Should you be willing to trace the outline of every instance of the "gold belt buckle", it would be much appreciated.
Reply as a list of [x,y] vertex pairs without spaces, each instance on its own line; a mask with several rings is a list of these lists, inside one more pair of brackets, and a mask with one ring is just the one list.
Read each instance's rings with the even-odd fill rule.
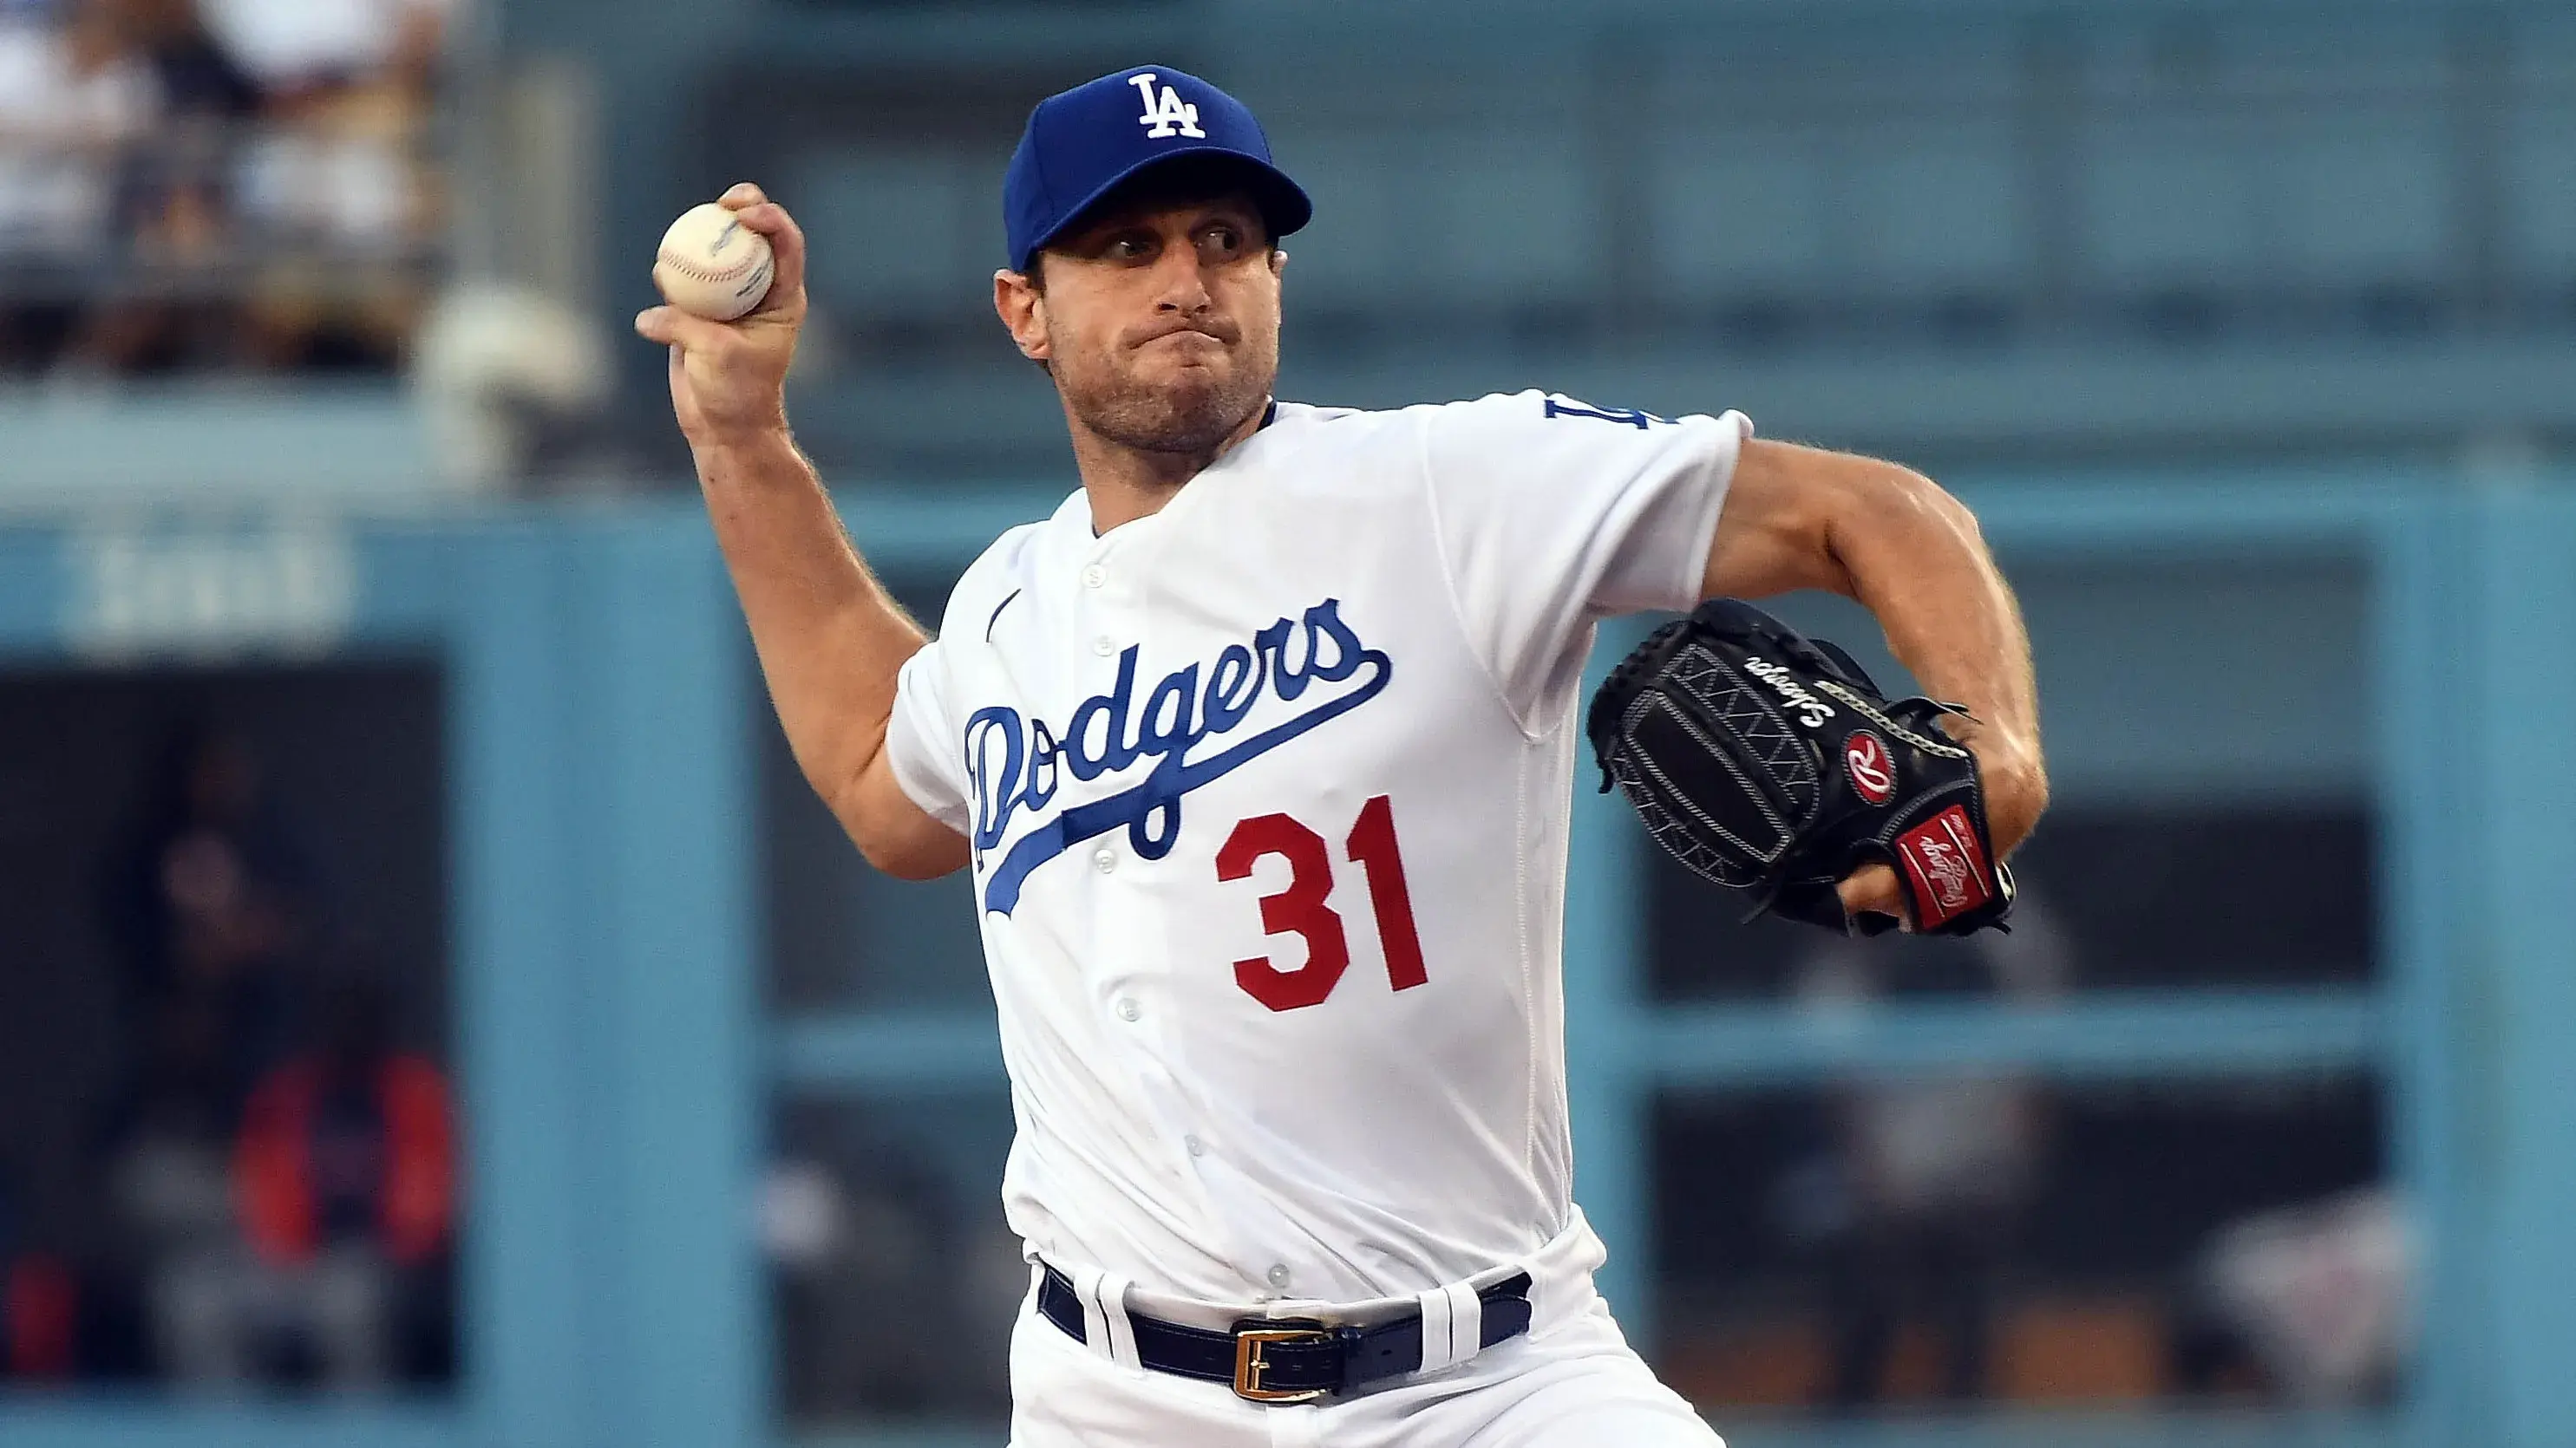
[[1236,1356],[1233,1390],[1240,1398],[1261,1403],[1302,1403],[1326,1396],[1331,1390],[1327,1388],[1286,1390],[1264,1387],[1262,1380],[1269,1365],[1265,1355],[1270,1344],[1293,1342],[1331,1342],[1335,1336],[1331,1331],[1315,1328],[1247,1328],[1236,1331]]

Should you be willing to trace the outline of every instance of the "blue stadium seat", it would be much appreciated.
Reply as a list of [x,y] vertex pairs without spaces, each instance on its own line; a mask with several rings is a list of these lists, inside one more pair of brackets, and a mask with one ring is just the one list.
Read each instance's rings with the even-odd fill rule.
[[2397,284],[2432,289],[2444,286],[2452,269],[2449,138],[2443,116],[2428,106],[2419,114],[2347,115],[2330,124],[2305,126],[2279,138],[2266,191],[2280,202],[2278,221],[2284,265],[2307,284],[2324,286]]
[[1942,301],[1966,293],[2003,296],[2017,289],[2028,272],[2031,230],[2024,184],[2009,134],[2000,123],[1965,122],[1716,127],[1661,142],[1649,163],[1655,274],[1686,298],[1717,302],[1905,297]]
[[812,239],[811,283],[817,306],[828,312],[888,317],[911,321],[956,321],[988,315],[988,275],[1003,260],[994,168],[955,153],[842,152],[805,156],[789,170],[779,196],[795,209]]
[[2451,273],[2449,172],[2439,120],[2428,114],[2417,119],[2386,115],[2293,125],[2259,116],[2132,121],[2098,131],[2085,155],[2081,177],[2078,234],[2088,277],[2115,292],[2290,290],[2388,286],[2442,287]]
[[1386,163],[1382,148],[1361,140],[1301,136],[1294,152],[1280,158],[1316,203],[1313,220],[1305,231],[1285,241],[1291,260],[1284,284],[1287,306],[1337,309],[1367,306],[1388,293],[1400,268],[1391,253],[1404,243],[1396,193],[1400,179]]
[[1914,120],[1888,124],[1876,134],[1856,139],[1838,179],[1850,270],[1866,289],[1921,293],[1929,297],[2009,294],[2023,285],[2029,270],[2033,234],[2024,176],[2011,133],[2002,122]]
[[1289,163],[1317,201],[1317,216],[1307,235],[1291,239],[1293,297],[1303,304],[1329,307],[1404,306],[1410,303],[1502,307],[1576,300],[1598,288],[1604,247],[1600,210],[1575,140],[1555,132],[1519,137],[1460,129],[1388,135],[1301,138]]
[[1812,134],[1786,128],[1745,128],[1666,136],[1652,149],[1646,163],[1653,273],[1659,283],[1688,301],[1745,304],[1814,294],[1826,288],[1833,274],[1828,250],[1832,225],[1826,164]]
[[2244,139],[2233,122],[2197,118],[2131,119],[2095,127],[2079,150],[2074,230],[2087,283],[2117,293],[2236,289],[2261,276],[2264,270],[2262,177],[2244,152]]
[[2533,105],[2512,118],[2502,161],[2506,210],[2503,219],[2508,268],[2525,284],[2563,293],[2576,278],[2576,106]]
[[2457,271],[2447,219],[2450,195],[2447,46],[2438,18],[2417,15],[2351,16],[2349,23],[2149,27],[2088,38],[2081,85],[2075,237],[2084,282],[2119,294],[2313,292],[2394,286],[2438,290]]
[[1433,250],[1399,252],[1417,264],[1407,284],[1429,294],[1470,302],[1483,298],[1556,303],[1595,293],[1602,283],[1608,238],[1597,191],[1576,138],[1553,132],[1519,136],[1461,130],[1447,134],[1423,153],[1424,168],[1405,179],[1404,192],[1416,210],[1407,221],[1438,242]]
[[2517,13],[2506,87],[2500,175],[2504,260],[2512,280],[2551,297],[2565,298],[2576,283],[2576,13],[2550,11]]

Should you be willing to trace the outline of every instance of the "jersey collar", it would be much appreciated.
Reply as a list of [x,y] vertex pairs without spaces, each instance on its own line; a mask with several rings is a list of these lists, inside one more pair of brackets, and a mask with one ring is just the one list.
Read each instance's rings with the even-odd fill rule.
[[[1124,526],[1131,527],[1158,519],[1178,505],[1184,496],[1203,479],[1234,464],[1237,458],[1252,446],[1258,435],[1278,420],[1281,406],[1274,396],[1267,401],[1261,420],[1254,433],[1195,477],[1161,511]],[[1086,490],[1078,486],[1068,504],[1079,503],[1081,525],[1090,538],[1096,541],[1104,536],[1092,521]]]

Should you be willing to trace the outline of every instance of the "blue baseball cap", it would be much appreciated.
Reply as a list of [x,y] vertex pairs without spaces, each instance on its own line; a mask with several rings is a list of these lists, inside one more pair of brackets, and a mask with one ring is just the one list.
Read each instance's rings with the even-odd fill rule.
[[1172,67],[1148,65],[1123,70],[1049,97],[1033,110],[1006,172],[1003,198],[1010,265],[1025,274],[1037,253],[1115,188],[1149,168],[1184,157],[1217,158],[1240,167],[1274,240],[1306,225],[1313,205],[1303,190],[1274,164],[1265,135],[1249,108],[1213,85]]

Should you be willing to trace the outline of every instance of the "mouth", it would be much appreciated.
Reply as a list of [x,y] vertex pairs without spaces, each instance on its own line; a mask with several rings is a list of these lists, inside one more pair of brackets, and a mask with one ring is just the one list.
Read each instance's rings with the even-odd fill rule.
[[1185,347],[1202,344],[1223,348],[1230,345],[1228,339],[1211,330],[1193,327],[1177,327],[1158,332],[1145,338],[1137,344],[1140,349],[1160,343],[1173,343]]

